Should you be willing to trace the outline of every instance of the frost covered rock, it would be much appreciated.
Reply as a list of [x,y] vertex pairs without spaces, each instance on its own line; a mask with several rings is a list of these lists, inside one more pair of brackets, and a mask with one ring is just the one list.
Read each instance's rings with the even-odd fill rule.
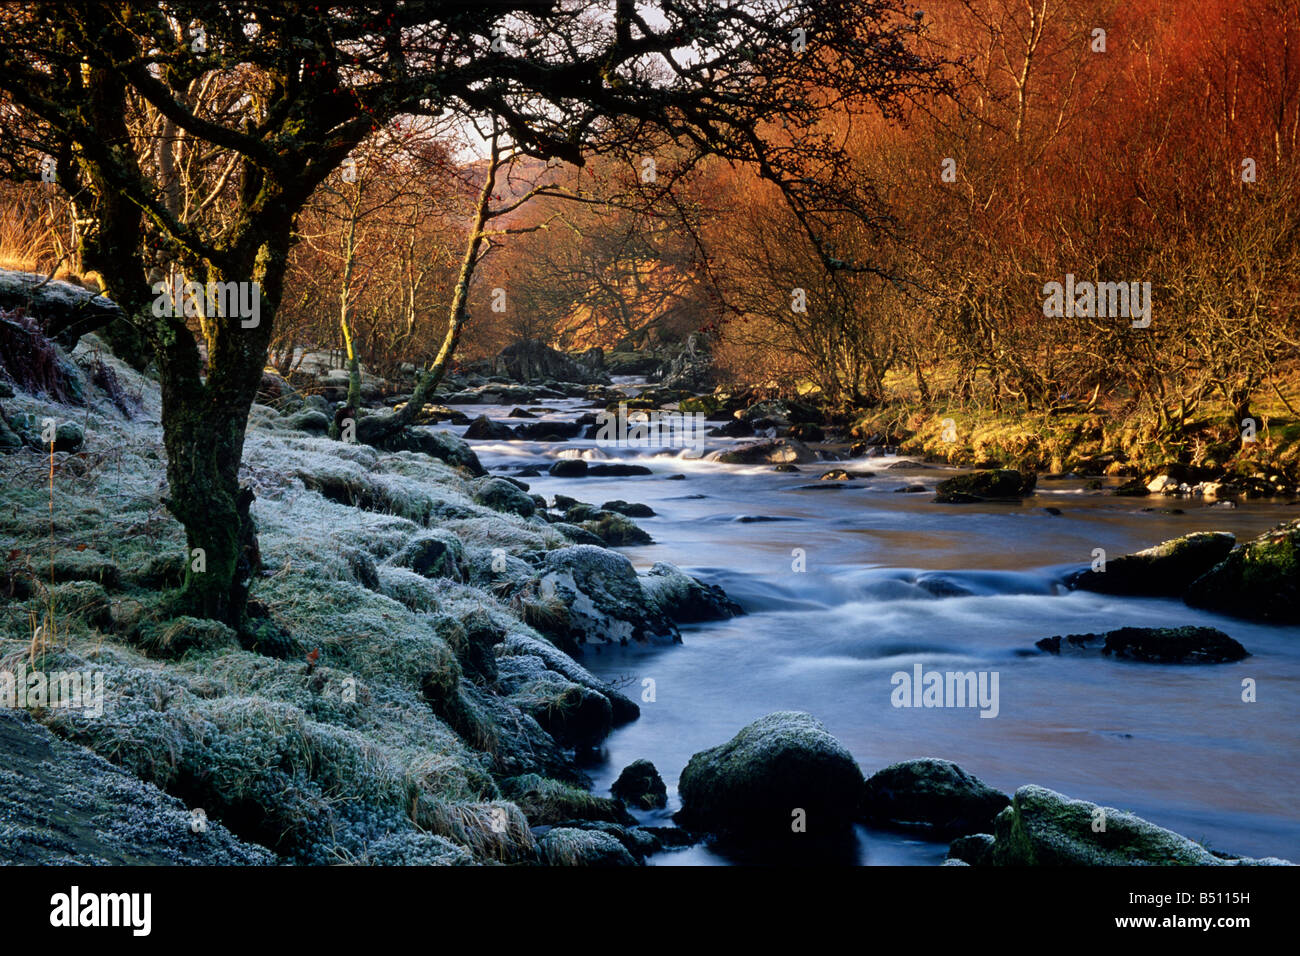
[[648,760],[640,759],[625,767],[611,787],[611,792],[625,803],[643,810],[662,808],[667,805],[667,797],[666,786],[653,763]]
[[499,658],[503,660],[510,657],[529,656],[540,659],[545,667],[573,682],[603,695],[610,701],[613,720],[616,726],[636,719],[640,712],[638,705],[608,684],[595,676],[558,648],[544,641],[519,633],[508,636],[498,649]]
[[683,806],[674,819],[689,829],[775,841],[788,838],[801,810],[809,834],[820,836],[848,832],[856,818],[864,779],[853,756],[810,714],[798,712],[775,712],[747,725],[728,743],[694,754],[680,776],[679,791]]
[[576,683],[547,668],[539,657],[524,655],[504,657],[498,661],[498,684],[506,691],[509,701],[534,719],[560,746],[584,749],[595,747],[608,736],[613,726],[612,707],[607,697],[592,689]]
[[328,433],[331,422],[329,416],[323,412],[313,408],[308,408],[294,414],[287,419],[289,427],[294,429],[312,434],[323,435]]
[[237,650],[240,646],[237,634],[233,629],[218,621],[182,616],[171,620],[147,624],[141,627],[138,636],[138,643],[154,652],[172,656],[178,656],[188,651]]
[[744,613],[740,606],[730,599],[720,587],[702,583],[668,562],[657,562],[640,581],[647,594],[666,616],[678,623],[688,623],[727,619]]
[[525,518],[530,517],[536,512],[536,504],[531,496],[506,479],[494,476],[482,483],[474,494],[474,500],[478,503],[497,511],[516,514]]
[[863,793],[863,811],[866,819],[878,825],[929,831],[941,840],[988,830],[995,815],[1011,802],[1008,796],[990,787],[952,762],[934,758],[920,758],[893,764],[872,775],[865,783]]
[[1016,791],[1012,803],[995,818],[992,862],[996,865],[1083,866],[1116,865],[1235,865],[1284,863],[1274,858],[1256,860],[1219,857],[1194,841],[1124,811],[1074,799],[1040,786],[1028,785]]
[[598,642],[623,644],[660,638],[681,641],[676,625],[644,591],[629,559],[614,552],[588,544],[553,550],[546,555],[540,582],[540,591],[544,597],[559,599],[568,609],[567,635],[579,643]]
[[444,577],[459,580],[465,580],[465,559],[463,546],[459,538],[450,532],[440,529],[430,529],[419,534],[404,545],[388,562],[393,566],[408,569],[426,578]]

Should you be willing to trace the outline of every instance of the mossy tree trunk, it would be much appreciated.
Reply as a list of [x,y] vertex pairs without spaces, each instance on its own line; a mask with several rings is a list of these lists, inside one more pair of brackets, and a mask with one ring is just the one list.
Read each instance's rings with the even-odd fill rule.
[[261,567],[255,530],[249,510],[254,495],[240,486],[238,477],[250,408],[256,396],[281,295],[290,239],[289,218],[267,224],[250,262],[210,272],[213,281],[222,281],[227,276],[250,276],[260,289],[258,323],[245,328],[246,316],[210,316],[211,350],[207,380],[201,379],[200,357],[182,317],[150,317],[159,347],[159,367],[163,399],[164,442],[168,457],[169,509],[185,528],[189,560],[177,609],[196,616],[214,618],[240,628],[252,579]]

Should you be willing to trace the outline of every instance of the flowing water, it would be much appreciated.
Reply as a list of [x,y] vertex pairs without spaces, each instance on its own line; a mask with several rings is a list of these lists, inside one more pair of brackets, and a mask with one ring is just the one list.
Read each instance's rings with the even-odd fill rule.
[[[801,466],[798,474],[697,460],[676,450],[597,447],[592,439],[554,443],[472,441],[485,467],[503,474],[563,457],[638,461],[655,474],[628,478],[525,478],[534,494],[564,494],[598,505],[614,498],[649,504],[658,516],[636,520],[656,543],[620,550],[641,570],[662,559],[722,588],[748,612],[736,619],[683,628],[683,645],[588,648],[581,663],[642,703],[640,719],[612,733],[591,773],[596,793],[606,793],[621,768],[637,758],[651,759],[669,786],[669,809],[636,815],[647,824],[669,825],[679,773],[693,753],[726,741],[748,722],[777,709],[808,710],[850,750],[867,775],[894,761],[923,756],[946,757],[1006,793],[1030,782],[1079,798],[1129,811],[1223,851],[1300,860],[1300,723],[1300,628],[1272,627],[1197,611],[1177,600],[1122,598],[1063,589],[1063,573],[1088,565],[1098,547],[1112,558],[1191,531],[1232,531],[1242,540],[1300,513],[1296,507],[1248,502],[1234,509],[1172,499],[1123,498],[1085,489],[1080,481],[1040,481],[1037,495],[1019,505],[939,505],[931,502],[933,485],[947,472],[893,457]],[[1100,658],[1058,658],[1033,652],[1040,637],[1116,628],[1182,624],[1216,625],[1240,641],[1253,655],[1238,663],[1204,666],[1151,665]],[[926,670],[998,673],[997,717],[981,717],[979,709],[893,707],[894,673]],[[870,865],[941,863],[947,846],[859,827],[856,860]],[[655,856],[657,864],[727,864],[715,850],[699,846]],[[877,472],[836,489],[815,481],[826,468]],[[580,400],[553,401],[543,418],[571,420],[590,407]],[[504,422],[511,406],[459,406]],[[1257,702],[1242,702],[1244,678],[1257,683]],[[895,491],[918,482],[931,494]],[[1185,515],[1141,510],[1183,507]],[[737,442],[709,438],[708,450]]]

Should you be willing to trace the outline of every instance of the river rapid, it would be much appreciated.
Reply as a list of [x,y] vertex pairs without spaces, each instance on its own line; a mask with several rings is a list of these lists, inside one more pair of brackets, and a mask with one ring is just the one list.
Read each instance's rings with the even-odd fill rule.
[[[619,549],[640,570],[666,560],[723,589],[748,612],[735,619],[683,628],[683,645],[587,648],[582,664],[641,703],[640,719],[613,732],[589,773],[603,795],[623,767],[637,758],[651,759],[669,786],[668,810],[635,814],[648,825],[670,825],[679,774],[693,753],[727,741],[745,724],[771,711],[810,711],[852,752],[866,775],[895,761],[924,756],[946,757],[1005,793],[1032,782],[1077,798],[1130,811],[1224,852],[1300,859],[1300,628],[1268,626],[1198,611],[1177,600],[1128,598],[1065,590],[1062,575],[1089,564],[1097,547],[1113,558],[1192,531],[1231,531],[1243,541],[1300,512],[1281,503],[1246,502],[1235,508],[1173,498],[1126,498],[1085,489],[1083,480],[1040,480],[1036,495],[1020,504],[932,504],[933,488],[949,471],[891,457],[799,466],[800,473],[703,461],[692,451],[598,447],[592,439],[563,442],[472,441],[485,468],[506,475],[562,457],[632,461],[651,467],[653,475],[623,478],[525,477],[533,494],[563,494],[598,505],[613,498],[648,504],[657,516],[635,519],[655,540],[651,545]],[[1253,655],[1232,665],[1170,666],[1038,654],[1033,643],[1042,637],[1121,627],[1185,624],[1219,626]],[[893,676],[925,670],[997,673],[997,716],[981,718],[979,708],[895,707]],[[947,846],[860,826],[848,859],[867,865],[938,864]],[[650,863],[720,865],[736,862],[705,846],[658,854]],[[591,405],[574,399],[543,401],[542,419],[573,420]],[[833,466],[876,473],[838,487],[815,479]],[[513,424],[509,406],[461,406],[460,411]],[[1242,701],[1245,677],[1257,682],[1257,701]],[[709,438],[706,451],[747,441]],[[896,491],[919,482],[928,493]]]

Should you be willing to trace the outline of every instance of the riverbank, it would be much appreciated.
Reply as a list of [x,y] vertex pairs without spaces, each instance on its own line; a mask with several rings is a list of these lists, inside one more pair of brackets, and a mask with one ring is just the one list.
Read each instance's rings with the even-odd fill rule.
[[[1116,805],[1249,856],[1292,855],[1295,833],[1267,816],[1289,786],[1255,787],[1259,760],[1272,764],[1296,742],[1259,732],[1288,701],[1265,697],[1247,727],[1226,705],[1212,715],[1221,733],[1248,753],[1219,763],[1193,795],[1101,785],[1113,753],[1099,764],[1056,730],[1032,741],[1025,732],[1061,721],[1060,697],[1114,681],[1101,660],[1056,661],[1032,648],[1036,639],[1100,626],[1166,622],[1169,605],[1057,592],[1066,567],[1085,565],[1095,541],[1118,555],[1187,519],[1141,511],[1138,503],[1066,483],[1017,506],[933,504],[939,471],[880,450],[832,463],[835,446],[774,435],[788,425],[751,415],[749,436],[711,435],[704,459],[670,449],[604,448],[566,426],[612,403],[648,404],[641,386],[554,383],[548,395],[504,382],[460,382],[423,416],[448,425],[420,430],[422,451],[385,452],[320,436],[330,419],[310,396],[254,407],[242,476],[253,489],[265,572],[253,584],[254,634],[169,615],[165,596],[187,560],[179,527],[165,514],[157,386],[102,355],[129,403],[85,382],[87,405],[61,405],[20,392],[3,402],[20,431],[49,416],[64,424],[65,446],[56,444],[51,522],[48,453],[19,449],[4,456],[5,615],[0,660],[44,671],[102,673],[105,700],[99,717],[38,705],[30,716],[64,742],[97,753],[137,780],[175,824],[210,821],[228,855],[295,863],[660,863],[733,860],[711,840],[708,815],[680,829],[681,775],[696,754],[725,743],[748,722],[783,708],[815,713],[867,778],[896,761],[937,753],[1015,796],[1028,781]],[[892,707],[890,676],[917,660],[1001,670],[1011,689],[994,721],[967,710]],[[1180,727],[1242,663],[1195,670],[1200,693],[1187,699],[1187,676],[1148,672],[1110,693],[1089,726],[1146,695],[1151,717]],[[864,818],[832,854],[845,862],[942,862],[948,842],[893,833]],[[1232,634],[1287,681],[1295,645],[1279,627],[1242,622]],[[662,806],[610,794],[623,768],[648,757],[664,777]],[[1143,729],[1124,760],[1185,767],[1188,744]],[[38,859],[117,858],[85,844],[53,852],[49,828],[29,826],[19,836]],[[1275,514],[1247,507],[1214,515],[1246,539],[1275,522]],[[1148,524],[1115,523],[1113,501]],[[758,840],[741,858],[775,861]],[[1222,619],[1185,608],[1188,621]],[[92,363],[93,339],[76,356]]]

